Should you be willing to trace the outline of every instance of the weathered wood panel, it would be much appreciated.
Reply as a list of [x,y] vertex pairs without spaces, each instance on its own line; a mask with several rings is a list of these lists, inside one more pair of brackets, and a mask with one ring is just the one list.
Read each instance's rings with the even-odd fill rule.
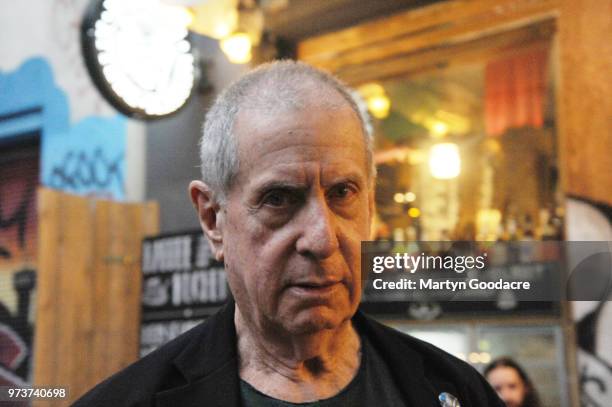
[[610,79],[612,72],[612,0],[587,0],[573,1],[565,0],[561,9],[559,24],[560,83],[557,102],[559,109],[558,117],[563,165],[562,177],[565,191],[569,194],[612,205],[612,112],[612,83]]
[[440,46],[426,51],[406,54],[380,61],[361,65],[353,65],[341,68],[335,73],[350,85],[356,85],[371,81],[378,81],[393,78],[410,76],[420,72],[431,70],[435,68],[484,62],[514,52],[522,47],[549,43],[555,31],[555,20],[543,22],[515,29],[511,31],[473,40],[463,44]]
[[[37,385],[58,386],[69,386],[71,402],[104,378],[137,359],[138,351],[141,273],[140,269],[141,241],[144,236],[155,234],[158,230],[158,208],[155,203],[129,204],[98,200],[76,196],[43,188],[39,189],[39,249],[38,292],[39,304],[37,309],[34,356],[34,381]],[[55,405],[68,405],[65,400]]]
[[349,66],[368,64],[403,55],[442,46],[461,43],[553,18],[558,10],[559,0],[501,0],[485,1],[476,0],[472,1],[450,1],[398,14],[394,16],[333,33],[305,40],[298,45],[298,58],[333,72]]

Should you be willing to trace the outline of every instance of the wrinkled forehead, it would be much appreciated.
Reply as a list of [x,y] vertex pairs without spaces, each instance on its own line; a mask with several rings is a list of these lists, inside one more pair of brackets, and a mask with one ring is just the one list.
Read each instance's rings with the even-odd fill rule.
[[317,163],[329,169],[333,167],[352,167],[353,171],[360,172],[367,176],[367,152],[361,123],[351,107],[347,104],[330,105],[316,101],[299,108],[279,108],[271,111],[267,109],[244,109],[237,117],[234,134],[237,140],[239,167],[237,178],[243,179],[254,177],[253,173],[276,165],[297,166],[297,162],[306,162]]
[[349,140],[363,146],[364,154],[366,149],[363,127],[359,117],[352,107],[339,95],[328,95],[314,94],[288,103],[250,104],[240,108],[236,115],[233,127],[233,132],[239,151],[245,145],[260,141],[264,138],[277,137],[281,134],[289,133],[296,137],[298,136],[309,137],[301,133],[300,129],[315,128],[319,131],[312,133],[310,137],[320,134],[331,136],[340,129],[350,135]]
[[[329,85],[307,77],[300,81],[293,81],[289,84],[276,81],[264,81],[251,86],[243,95],[240,101],[234,121],[233,128],[241,131],[233,131],[239,145],[240,139],[250,132],[246,125],[260,127],[266,124],[270,125],[288,116],[303,115],[304,113],[325,111],[333,115],[342,111],[349,112],[350,119],[356,123],[363,130],[363,126],[359,114],[345,96]],[[364,137],[362,130],[355,136]]]

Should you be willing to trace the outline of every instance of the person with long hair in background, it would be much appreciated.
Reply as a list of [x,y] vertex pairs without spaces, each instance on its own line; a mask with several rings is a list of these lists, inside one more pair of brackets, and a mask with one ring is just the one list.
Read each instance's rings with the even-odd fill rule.
[[523,368],[515,361],[508,357],[500,357],[491,362],[484,370],[484,376],[508,407],[542,407],[536,390],[531,380]]

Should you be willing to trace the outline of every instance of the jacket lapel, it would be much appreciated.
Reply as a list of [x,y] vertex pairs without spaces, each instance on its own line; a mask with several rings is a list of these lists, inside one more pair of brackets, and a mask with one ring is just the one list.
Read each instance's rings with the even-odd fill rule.
[[177,406],[186,407],[236,407],[240,405],[238,366],[238,361],[236,349],[236,335],[234,323],[234,302],[230,301],[220,311],[205,322],[207,328],[202,330],[202,334],[194,338],[173,361],[174,365],[184,378],[188,384],[160,392],[155,395],[156,407],[173,407]]
[[407,406],[416,407],[439,407],[436,391],[430,382],[426,381],[422,357],[415,351],[405,346],[397,335],[390,335],[387,328],[374,321],[369,320],[359,310],[353,319],[356,329],[360,332],[367,335],[373,345],[381,355],[387,364],[391,373],[395,379],[395,383],[402,395]]
[[186,386],[177,388],[159,393],[155,396],[156,406],[161,407],[236,407],[240,406],[238,376],[235,367],[231,360],[228,364],[207,376],[199,380],[194,381]]

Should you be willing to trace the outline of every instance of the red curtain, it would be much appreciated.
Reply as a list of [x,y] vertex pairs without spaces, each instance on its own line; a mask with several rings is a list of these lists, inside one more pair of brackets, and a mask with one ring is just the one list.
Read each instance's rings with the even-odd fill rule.
[[537,128],[542,127],[544,112],[544,100],[546,89],[546,66],[548,54],[547,47],[538,46],[521,51],[517,54],[491,61],[486,65],[485,80],[485,122],[487,134],[491,136],[501,135],[507,128],[530,126]]

